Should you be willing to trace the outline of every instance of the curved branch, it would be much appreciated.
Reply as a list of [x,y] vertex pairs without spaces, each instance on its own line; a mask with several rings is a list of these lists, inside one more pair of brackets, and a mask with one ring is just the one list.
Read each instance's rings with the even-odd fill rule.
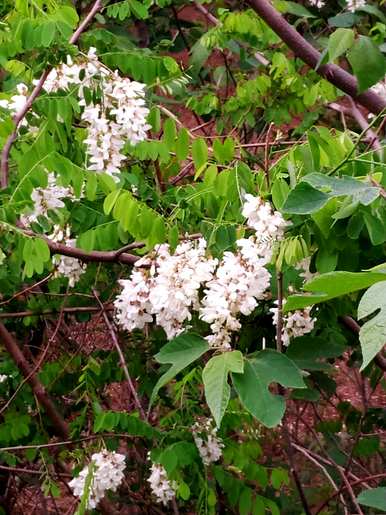
[[[322,55],[289,24],[276,10],[267,0],[246,0],[249,4],[261,17],[268,25],[288,46],[293,51],[295,55],[301,59],[312,68],[316,69]],[[317,68],[317,73],[361,104],[374,114],[378,114],[386,108],[386,101],[382,99],[379,95],[370,90],[359,94],[357,81],[355,77],[338,66],[334,64],[326,64]]]
[[[3,148],[1,156],[0,179],[0,188],[6,188],[8,184],[9,164],[9,157],[11,148],[17,136],[18,127],[30,109],[33,103],[42,91],[44,84],[52,68],[53,67],[48,67],[42,74],[39,80],[25,104],[15,115],[13,119],[14,123],[14,129],[8,138]],[[76,43],[83,32],[95,15],[102,7],[102,0],[96,0],[90,11],[70,38],[69,43],[74,44]]]

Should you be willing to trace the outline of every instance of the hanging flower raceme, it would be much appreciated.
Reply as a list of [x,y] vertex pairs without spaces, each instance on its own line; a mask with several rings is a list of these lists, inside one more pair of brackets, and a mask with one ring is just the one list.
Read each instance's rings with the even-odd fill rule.
[[[86,270],[86,265],[81,263],[79,260],[70,256],[60,255],[56,255],[51,259],[55,267],[54,277],[64,277],[68,278],[70,288],[74,287],[79,280],[81,276]],[[47,237],[56,243],[62,243],[69,247],[76,248],[76,240],[71,237],[71,228],[67,225],[63,230],[60,226],[56,225],[52,234]]]
[[[130,279],[119,281],[123,289],[115,301],[117,322],[125,329],[143,328],[145,323],[153,321],[153,314],[157,324],[165,330],[168,339],[172,339],[184,330],[184,322],[191,319],[191,309],[198,309],[199,303],[199,290],[202,284],[210,280],[213,275],[217,260],[205,257],[206,243],[204,239],[181,242],[172,255],[168,244],[162,244],[146,260],[152,263],[150,270],[134,270]],[[141,266],[142,260],[135,265]]]
[[212,463],[216,462],[221,458],[224,445],[221,439],[217,435],[217,430],[211,418],[195,423],[192,428],[193,437],[197,448],[204,465],[208,466]]
[[[282,342],[283,346],[288,346],[291,339],[302,336],[311,332],[314,328],[316,318],[311,317],[310,313],[312,308],[308,307],[303,309],[292,312],[289,312],[283,315]],[[270,310],[273,316],[273,322],[276,326],[278,322],[278,308],[275,307]],[[283,307],[285,303],[285,300],[283,300]]]
[[367,0],[346,0],[347,4],[347,10],[351,12],[354,12],[359,9],[365,6],[367,2],[365,1]]
[[[88,169],[97,172],[106,172],[117,180],[123,161],[127,158],[121,152],[126,142],[134,145],[146,139],[148,130],[152,127],[146,121],[149,111],[145,104],[145,85],[120,76],[118,71],[113,72],[104,66],[97,58],[95,48],[90,48],[86,58],[75,64],[69,56],[66,63],[51,71],[44,85],[46,92],[55,92],[61,89],[68,90],[72,84],[78,86],[79,104],[84,107],[81,117],[87,128],[87,136],[84,141],[89,160]],[[102,96],[100,103],[86,103],[85,88],[99,92]]]
[[258,251],[259,255],[267,260],[267,264],[271,259],[275,242],[280,241],[284,236],[284,231],[289,224],[285,221],[280,212],[273,210],[271,204],[262,200],[264,199],[246,193],[242,211],[242,215],[246,218],[247,225],[256,232],[256,242],[258,246]]
[[64,207],[65,205],[62,199],[66,198],[75,199],[71,188],[65,187],[57,184],[55,174],[49,172],[47,180],[47,187],[43,188],[43,187],[34,188],[31,194],[31,199],[33,202],[33,211],[25,214],[21,216],[21,222],[25,225],[29,226],[32,222],[36,222],[39,216],[47,216],[49,210],[56,210]]
[[147,480],[150,484],[150,488],[157,501],[165,506],[175,497],[175,492],[176,484],[168,479],[167,473],[165,469],[161,464],[153,463],[151,466],[151,474]]
[[89,474],[91,475],[91,481],[89,491],[87,506],[86,510],[95,509],[108,490],[112,491],[116,491],[124,478],[125,460],[125,456],[114,452],[104,450],[91,456],[91,463],[83,468],[77,477],[73,478],[69,483],[74,495],[80,498],[83,496]]
[[241,239],[236,242],[239,249],[238,253],[226,252],[216,271],[214,278],[205,285],[204,296],[199,313],[202,320],[209,323],[213,334],[206,338],[211,346],[225,350],[230,348],[231,333],[240,329],[241,325],[237,318],[240,314],[245,315],[250,315],[256,307],[259,300],[265,298],[265,292],[270,283],[270,275],[265,267],[267,259],[259,257],[260,246],[253,235],[248,239]]

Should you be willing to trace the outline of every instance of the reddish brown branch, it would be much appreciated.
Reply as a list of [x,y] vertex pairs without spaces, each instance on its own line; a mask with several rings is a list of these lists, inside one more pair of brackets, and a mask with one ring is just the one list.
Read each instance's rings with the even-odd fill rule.
[[0,338],[6,349],[25,378],[32,389],[38,401],[43,407],[47,415],[53,423],[56,433],[67,439],[69,434],[69,429],[67,424],[57,410],[54,404],[48,395],[44,387],[33,371],[30,365],[24,356],[15,340],[3,324],[0,322]]
[[294,53],[298,57],[311,67],[316,70],[318,74],[333,84],[342,91],[356,100],[374,114],[378,114],[386,108],[386,103],[381,97],[371,90],[359,94],[357,81],[355,77],[338,66],[334,64],[327,64],[317,67],[322,55],[290,25],[267,0],[248,0],[249,5],[255,10],[268,25],[288,46]]
[[[17,136],[18,127],[30,109],[33,103],[42,91],[44,84],[52,68],[53,67],[48,67],[42,74],[38,82],[21,110],[16,113],[13,119],[14,123],[14,130],[9,136],[3,148],[1,156],[0,179],[0,184],[1,188],[6,188],[8,184],[9,162],[9,156],[11,148]],[[77,42],[80,36],[98,11],[102,8],[102,0],[96,0],[88,14],[70,38],[69,43],[74,44]]]

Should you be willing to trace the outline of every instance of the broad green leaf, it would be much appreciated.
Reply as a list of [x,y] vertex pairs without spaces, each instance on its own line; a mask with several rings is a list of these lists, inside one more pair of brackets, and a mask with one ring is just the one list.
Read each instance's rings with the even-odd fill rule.
[[172,365],[158,380],[153,390],[150,401],[150,406],[154,401],[156,396],[160,388],[166,384],[180,372],[185,368],[196,360],[206,352],[208,351],[209,347],[208,343],[201,337],[192,333],[185,333],[178,336],[166,344],[155,357],[156,361],[161,364],[170,364]]
[[360,18],[353,13],[342,13],[328,19],[328,24],[332,27],[352,27],[359,19]]
[[[373,285],[366,291],[362,297],[358,307],[358,319],[360,320],[375,314],[372,318],[361,327],[359,336],[361,344],[363,359],[362,370],[367,366],[379,351],[381,351],[386,343],[386,280]],[[374,313],[379,310],[379,313]]]
[[200,168],[207,162],[208,158],[208,149],[205,140],[201,138],[198,138],[192,141],[192,156],[196,170]]
[[269,385],[274,382],[286,387],[301,388],[306,388],[301,372],[295,364],[283,354],[268,349],[259,352],[255,358],[245,360],[244,373],[233,373],[232,376],[233,383],[242,403],[247,410],[263,424],[267,427],[274,427],[280,423],[285,411],[285,401],[283,397],[271,393],[269,389]]
[[384,56],[382,53],[370,38],[365,36],[360,36],[351,49],[348,55],[348,59],[352,67],[354,73],[358,81],[358,86],[359,92],[364,91],[382,79],[386,72],[386,61]]
[[122,190],[118,189],[114,191],[113,191],[107,195],[104,201],[103,207],[105,214],[109,214],[112,210],[114,206],[122,192]]
[[386,512],[386,487],[377,487],[379,488],[368,489],[363,491],[358,495],[357,500],[360,504]]
[[364,205],[369,205],[380,195],[380,188],[373,186],[369,183],[358,180],[350,176],[332,177],[319,173],[312,173],[303,177],[301,182],[290,192],[286,201],[283,207],[284,212],[296,214],[308,214],[313,213],[321,209],[331,198],[343,196],[348,196],[352,197],[353,203],[357,201]]
[[283,311],[288,312],[292,311],[323,302],[366,288],[378,282],[386,280],[386,274],[382,273],[368,272],[360,272],[356,273],[341,271],[332,272],[316,277],[304,285],[303,290],[309,293],[299,294],[289,296],[284,306]]
[[308,18],[315,18],[316,16],[310,12],[307,8],[300,4],[296,2],[289,1],[283,0],[278,0],[275,2],[275,6],[281,13],[289,13],[299,17]]
[[285,355],[294,362],[300,369],[315,370],[320,370],[327,369],[331,366],[323,361],[326,359],[340,357],[346,349],[345,345],[341,344],[334,339],[327,339],[306,335],[292,340]]
[[230,372],[243,373],[243,357],[240,351],[233,351],[231,352],[224,352],[217,356],[212,357],[208,362],[205,367],[202,374],[204,384],[206,400],[217,426],[219,427],[229,401],[230,395],[230,387],[228,383],[228,376]]
[[332,62],[334,60],[346,52],[353,45],[354,41],[354,31],[350,29],[339,28],[329,37],[328,46],[329,57]]

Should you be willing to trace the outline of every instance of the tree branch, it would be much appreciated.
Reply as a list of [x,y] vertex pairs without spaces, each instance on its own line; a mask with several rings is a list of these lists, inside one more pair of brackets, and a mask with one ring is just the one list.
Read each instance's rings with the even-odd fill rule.
[[[341,319],[344,325],[353,332],[359,334],[361,327],[352,317],[346,315],[341,317]],[[380,369],[386,372],[386,358],[383,356],[382,351],[375,356],[374,361]]]
[[338,66],[334,64],[327,64],[317,67],[318,63],[320,62],[321,54],[289,24],[276,10],[267,0],[247,0],[247,2],[261,17],[269,26],[288,46],[295,54],[324,78],[333,84],[342,91],[356,100],[374,114],[378,114],[386,108],[386,101],[374,92],[370,90],[359,94],[357,81],[355,77]]
[[124,356],[119,344],[116,332],[111,322],[108,317],[107,313],[103,304],[100,299],[97,291],[93,288],[93,293],[99,305],[106,325],[108,329],[119,357],[121,368],[122,368],[128,384],[130,393],[132,395],[135,404],[143,420],[146,420],[146,415],[139,398],[135,387],[127,367]]
[[[48,67],[42,74],[39,80],[25,104],[15,115],[13,119],[15,127],[13,131],[9,136],[3,148],[1,156],[0,179],[0,188],[6,188],[8,184],[9,164],[9,157],[11,148],[17,136],[18,127],[31,107],[36,98],[38,97],[42,90],[45,82],[52,68],[53,67]],[[70,38],[69,43],[74,44],[77,42],[80,36],[96,14],[102,7],[102,0],[96,0],[90,11]]]
[[43,406],[47,415],[53,423],[55,432],[66,439],[68,439],[69,433],[69,429],[66,422],[59,413],[47,393],[44,387],[37,377],[21,351],[17,343],[4,325],[5,324],[0,323],[0,338],[6,349],[27,381],[40,404]]

